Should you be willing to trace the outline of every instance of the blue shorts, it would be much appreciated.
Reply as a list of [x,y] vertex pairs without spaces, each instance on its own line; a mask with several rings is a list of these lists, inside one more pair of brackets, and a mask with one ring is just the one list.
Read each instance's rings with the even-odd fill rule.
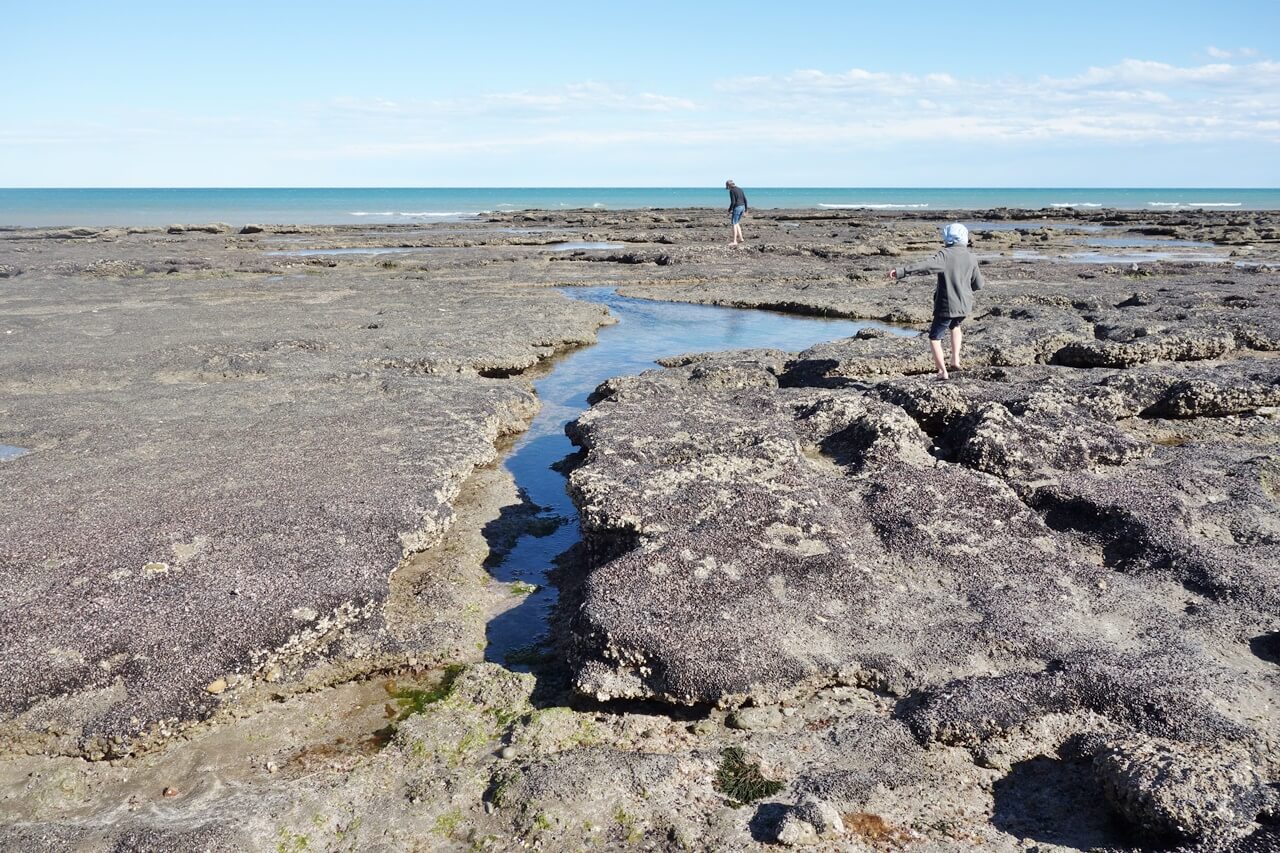
[[746,209],[745,205],[738,205],[731,210],[731,222],[735,225],[739,223]]
[[947,329],[957,329],[966,318],[962,317],[935,317],[930,328],[928,336],[931,341],[941,341]]

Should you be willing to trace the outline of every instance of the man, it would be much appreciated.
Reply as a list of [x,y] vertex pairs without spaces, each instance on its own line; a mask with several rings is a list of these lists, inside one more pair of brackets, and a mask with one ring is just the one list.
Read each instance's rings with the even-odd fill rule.
[[729,192],[730,199],[728,211],[731,217],[732,231],[732,238],[731,246],[746,242],[741,229],[740,221],[747,208],[747,201],[744,191],[732,180],[727,180],[725,185]]

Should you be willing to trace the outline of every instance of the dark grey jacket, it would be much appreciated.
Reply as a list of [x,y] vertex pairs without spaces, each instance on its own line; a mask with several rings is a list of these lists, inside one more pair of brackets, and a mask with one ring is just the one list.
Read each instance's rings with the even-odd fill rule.
[[730,199],[728,211],[731,213],[735,207],[740,206],[747,207],[747,200],[744,191],[736,186],[728,188]]
[[934,299],[934,317],[963,317],[972,313],[974,300],[973,292],[981,289],[985,283],[976,259],[967,246],[948,246],[940,250],[929,259],[895,269],[898,279],[917,273],[937,274],[937,283]]

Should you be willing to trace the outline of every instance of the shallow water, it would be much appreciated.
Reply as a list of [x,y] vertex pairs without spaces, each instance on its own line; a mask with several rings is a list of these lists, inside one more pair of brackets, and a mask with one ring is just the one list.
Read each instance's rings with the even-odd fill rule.
[[979,259],[990,260],[1046,261],[1061,263],[1100,264],[1134,264],[1173,261],[1191,263],[1218,263],[1230,260],[1225,254],[1213,254],[1201,252],[1171,252],[1153,251],[1125,253],[1119,252],[1082,251],[1059,254],[1049,254],[1027,250],[1014,250],[1006,254],[979,254]]
[[1104,232],[1108,226],[1063,221],[1043,220],[1002,220],[1000,221],[968,221],[964,223],[971,230],[998,231],[1034,230],[1039,228],[1048,227],[1064,231],[1076,231],[1090,233]]
[[552,251],[566,251],[612,249],[624,249],[626,244],[610,242],[586,241],[567,241],[565,242],[547,244],[541,248]]
[[580,540],[578,512],[567,494],[565,477],[550,467],[576,451],[564,432],[565,425],[587,410],[587,396],[607,378],[638,373],[656,367],[655,360],[684,353],[770,347],[794,352],[824,341],[847,337],[868,326],[884,328],[896,334],[912,335],[916,333],[869,322],[804,317],[763,311],[641,300],[619,296],[610,288],[577,288],[564,291],[571,297],[606,305],[618,324],[600,329],[598,343],[575,351],[559,359],[548,375],[534,384],[542,406],[528,431],[520,438],[504,462],[518,486],[540,509],[536,534],[524,534],[505,558],[489,571],[502,582],[522,581],[539,587],[522,604],[495,617],[488,625],[487,660],[502,662],[510,652],[535,643],[546,631],[548,615],[557,598],[556,589],[548,585],[547,574],[557,557]]
[[372,255],[412,253],[434,251],[429,247],[412,248],[390,247],[365,247],[363,248],[307,249],[273,251],[265,252],[264,255],[299,257],[341,255]]
[[20,447],[2,444],[0,444],[0,462],[8,461],[27,454],[30,450]]
[[1111,248],[1181,247],[1192,248],[1214,248],[1215,244],[1210,242],[1168,238],[1131,236],[1127,237],[1093,237],[1085,238],[1075,241],[1092,247]]

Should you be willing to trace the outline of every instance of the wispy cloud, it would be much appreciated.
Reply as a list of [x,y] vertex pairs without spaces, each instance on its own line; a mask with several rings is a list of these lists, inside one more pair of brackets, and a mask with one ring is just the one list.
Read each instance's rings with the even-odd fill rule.
[[657,112],[677,112],[694,110],[698,106],[692,99],[649,92],[635,92],[606,84],[588,81],[550,89],[482,93],[468,98],[430,99],[397,102],[382,98],[363,98],[341,97],[334,99],[325,107],[339,112],[363,115],[378,115],[408,119],[424,119],[493,114],[518,117],[527,114],[543,114],[604,113],[630,111]]
[[1244,47],[1232,49],[1222,49],[1211,45],[1205,49],[1205,53],[1211,58],[1216,59],[1230,59],[1235,57],[1248,58],[1258,56],[1258,52],[1255,48]]
[[871,131],[890,138],[1013,142],[1078,138],[1124,142],[1257,138],[1276,142],[1275,122],[1280,119],[1280,63],[1264,60],[1245,63],[1217,62],[1188,66],[1128,58],[1115,65],[1092,67],[1069,77],[967,79],[946,73],[913,75],[855,69],[837,73],[809,69],[772,77],[746,77],[721,81],[716,88],[742,111],[771,114],[775,123],[817,126],[839,118],[842,139]]
[[427,176],[418,180],[463,180],[458,174],[490,175],[497,164],[555,163],[567,175],[593,163],[610,175],[665,173],[685,163],[719,164],[726,153],[824,174],[847,163],[909,162],[908,177],[935,161],[938,148],[952,144],[986,160],[989,173],[1002,180],[1010,153],[1028,162],[1049,160],[1080,149],[1139,151],[1139,146],[1243,143],[1243,151],[1272,152],[1280,142],[1280,62],[1216,48],[1225,55],[1187,66],[1134,58],[1058,76],[983,78],[948,71],[913,74],[859,68],[844,70],[799,69],[786,74],[729,78],[680,91],[655,92],[607,82],[586,81],[554,87],[491,91],[464,98],[412,99],[386,97],[377,92],[281,106],[269,112],[219,115],[133,111],[110,122],[65,119],[0,129],[0,151],[54,151],[72,163],[72,153],[90,148],[112,162],[192,161],[195,151],[251,150],[270,180],[292,168],[302,175],[360,173]]

